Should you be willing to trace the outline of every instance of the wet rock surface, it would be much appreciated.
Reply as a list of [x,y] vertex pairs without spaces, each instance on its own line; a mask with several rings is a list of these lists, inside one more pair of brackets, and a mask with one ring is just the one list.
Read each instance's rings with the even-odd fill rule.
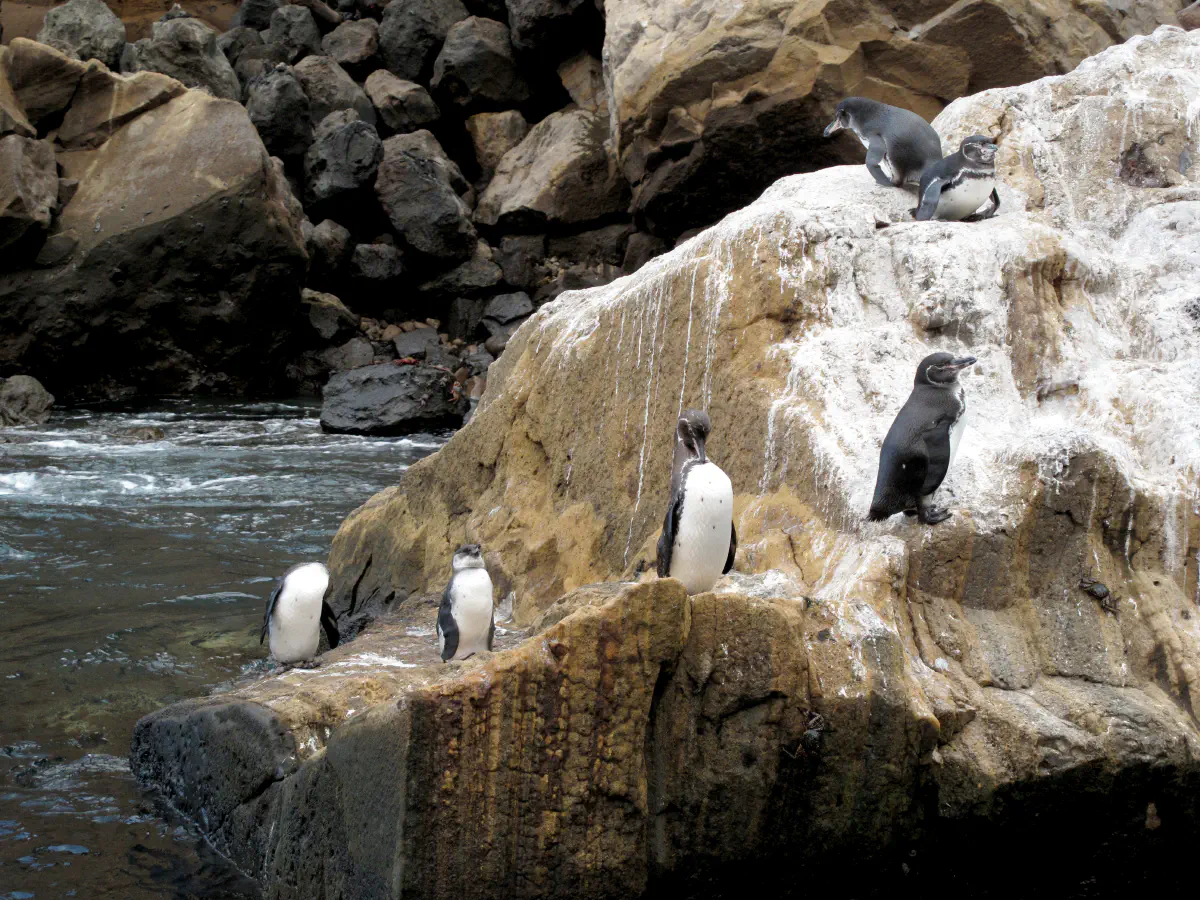
[[457,398],[453,373],[426,365],[400,365],[388,363],[357,368],[334,376],[325,387],[321,418],[321,427],[328,432],[382,435],[404,434],[460,425],[465,411],[465,401]]

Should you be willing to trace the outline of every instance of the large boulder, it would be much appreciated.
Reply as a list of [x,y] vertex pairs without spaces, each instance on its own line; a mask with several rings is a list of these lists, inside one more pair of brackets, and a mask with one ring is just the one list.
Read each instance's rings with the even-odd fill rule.
[[374,72],[365,80],[365,90],[387,130],[393,133],[401,134],[419,130],[440,119],[440,110],[427,91],[417,83],[401,79],[384,68]]
[[383,146],[373,126],[359,119],[355,110],[341,110],[328,115],[315,130],[314,139],[304,158],[306,200],[310,203],[322,203],[372,184],[380,161],[383,156]]
[[180,82],[158,72],[141,72],[126,76],[113,73],[103,66],[93,62],[88,64],[57,133],[57,142],[66,150],[97,147],[117,130],[143,113],[158,107],[187,90]]
[[530,95],[529,86],[517,68],[509,38],[509,29],[502,23],[478,17],[469,17],[451,27],[435,63],[431,88],[461,110],[504,109],[524,102]]
[[378,23],[370,17],[356,20],[343,22],[323,38],[321,45],[323,54],[333,59],[349,73],[361,78],[370,73],[376,64],[378,44]]
[[[242,106],[190,90],[118,127],[98,148],[59,154],[63,178],[78,183],[75,195],[54,220],[44,252],[54,251],[47,266],[0,273],[0,369],[37,372],[56,395],[77,398],[135,391],[151,393],[234,392],[254,386],[267,390],[282,373],[306,259],[297,208]],[[54,161],[50,156],[43,197],[49,194]]]
[[420,130],[409,134],[397,135],[384,141],[384,155],[379,167],[374,187],[380,203],[395,229],[412,248],[423,254],[443,260],[467,260],[475,252],[477,242],[469,208],[460,195],[470,190],[459,169],[446,155],[434,136],[426,130]]
[[49,227],[58,192],[58,177],[53,149],[50,143],[14,134],[0,137],[0,250],[23,238],[30,229],[43,230]]
[[17,375],[6,379],[0,377],[0,424],[5,426],[43,424],[49,419],[51,408],[54,402],[54,398],[37,379],[26,375]]
[[466,399],[457,397],[453,375],[441,369],[423,365],[398,365],[387,363],[357,368],[335,375],[324,388],[320,425],[327,432],[381,435],[399,435],[460,425],[466,410]]
[[851,4],[828,0],[796,5],[792,0],[751,0],[732,9],[722,0],[615,0],[605,6],[605,65],[622,168],[634,189],[634,210],[661,235],[671,237],[717,219],[757,197],[772,181],[789,174],[862,159],[862,148],[849,132],[832,141],[821,136],[843,96],[862,95],[913,110],[931,120],[951,99],[978,91],[1069,71],[1086,57],[1124,39],[1174,21],[1178,0],[1148,0],[1142,3],[1060,0],[965,0],[961,2],[872,0]]
[[475,215],[476,221],[491,226],[526,228],[548,222],[557,224],[572,225],[597,219],[626,210],[629,200],[628,188],[606,146],[608,120],[595,113],[575,107],[548,116],[531,129],[522,142],[503,157],[479,201]]
[[15,38],[4,55],[3,65],[17,101],[30,123],[36,126],[42,119],[63,111],[72,99],[86,66],[80,61],[44,44],[22,38]]
[[161,20],[153,24],[151,37],[126,45],[120,63],[122,72],[152,71],[163,73],[190,87],[206,90],[215,97],[241,100],[241,85],[228,60],[217,44],[215,31],[198,19],[187,17]]
[[311,12],[303,6],[288,3],[278,8],[271,15],[269,28],[263,37],[265,43],[277,49],[283,61],[289,63],[294,63],[309,55],[320,53],[322,48],[322,37]]
[[352,108],[364,122],[375,125],[376,115],[370,100],[365,93],[335,61],[327,56],[314,55],[305,58],[293,68],[309,99],[313,124],[317,125],[332,112]]
[[37,36],[37,40],[81,61],[95,59],[114,69],[119,65],[126,40],[125,26],[103,0],[69,0],[65,4],[50,9],[46,12],[43,26]]
[[310,102],[302,84],[290,67],[279,64],[256,78],[250,83],[247,94],[246,109],[264,144],[271,154],[286,159],[302,156],[313,141],[313,126]]
[[384,10],[378,33],[379,54],[386,68],[394,74],[408,81],[427,82],[437,55],[451,27],[456,23],[468,17],[468,11],[459,0],[392,0]]

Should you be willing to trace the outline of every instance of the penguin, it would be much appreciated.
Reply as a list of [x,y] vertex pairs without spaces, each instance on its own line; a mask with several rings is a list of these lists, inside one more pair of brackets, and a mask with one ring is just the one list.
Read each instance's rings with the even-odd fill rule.
[[706,456],[706,441],[711,431],[711,420],[705,412],[688,409],[678,420],[675,439],[670,499],[657,549],[657,573],[660,578],[671,577],[682,581],[689,595],[710,590],[720,576],[731,571],[736,551],[737,539],[733,519],[733,490],[729,476]]
[[322,563],[305,563],[292,566],[278,581],[268,601],[260,637],[260,646],[269,635],[270,654],[279,663],[287,665],[313,660],[319,644],[319,627],[324,629],[331,649],[337,647],[340,638],[334,614],[323,598],[330,579],[327,568]]
[[850,97],[842,100],[837,106],[834,120],[824,129],[824,136],[828,137],[845,129],[850,129],[867,150],[866,166],[879,185],[891,187],[918,186],[927,168],[942,159],[941,141],[933,127],[916,113],[861,97]]
[[951,512],[932,506],[931,496],[941,484],[956,453],[965,425],[966,394],[957,379],[960,372],[976,362],[975,356],[956,358],[944,351],[925,357],[918,366],[912,392],[891,426],[881,448],[877,480],[869,515],[870,521],[881,521],[899,512],[918,516],[923,524],[934,525],[950,517]]
[[444,663],[452,659],[466,659],[475,653],[493,649],[495,629],[493,597],[493,585],[485,566],[479,543],[459,546],[452,559],[452,576],[444,591],[438,613],[436,627],[440,655]]
[[[995,168],[996,144],[985,136],[973,135],[963,140],[958,151],[928,168],[920,179],[920,206],[912,212],[917,220],[977,221],[995,216],[1001,203],[995,184]],[[978,212],[985,202],[990,202],[990,208],[984,212]]]

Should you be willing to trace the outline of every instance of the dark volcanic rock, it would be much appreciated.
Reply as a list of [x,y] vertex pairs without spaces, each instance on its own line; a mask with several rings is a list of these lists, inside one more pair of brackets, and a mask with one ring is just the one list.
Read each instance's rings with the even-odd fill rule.
[[126,40],[125,26],[102,0],[70,0],[63,5],[48,10],[37,40],[79,60],[97,59],[113,69],[117,69]]
[[476,250],[471,259],[452,269],[437,276],[421,285],[421,292],[437,295],[460,295],[478,292],[494,286],[500,282],[502,277],[502,269],[493,261],[491,249],[482,241],[477,244]]
[[501,265],[505,281],[512,286],[532,290],[536,289],[540,281],[539,265],[546,258],[546,237],[542,235],[505,235],[496,253],[497,262]]
[[380,56],[386,68],[405,80],[421,82],[427,80],[446,35],[454,24],[468,17],[468,12],[459,0],[392,0],[383,13],[378,36]]
[[168,75],[189,87],[205,89],[218,98],[241,100],[241,84],[229,62],[217,45],[216,34],[200,20],[193,18],[178,18],[153,23],[151,37],[126,45],[120,63],[122,72],[153,71]]
[[529,296],[523,292],[498,295],[488,302],[483,312],[483,320],[486,327],[494,333],[493,327],[507,324],[513,321],[529,315],[534,311],[534,306]]
[[320,203],[372,183],[383,154],[382,144],[373,126],[360,120],[354,110],[348,109],[330,113],[316,129],[313,142],[305,156],[306,200],[311,203]]
[[373,364],[375,354],[371,342],[359,335],[352,338],[344,344],[323,351],[319,356],[329,372],[339,372]]
[[349,73],[359,78],[365,77],[374,67],[378,46],[378,24],[375,19],[366,18],[344,22],[323,38],[321,45],[323,53],[333,59]]
[[272,13],[281,6],[281,0],[242,0],[240,5],[232,20],[233,26],[245,26],[258,31],[269,29]]
[[540,50],[561,58],[578,48],[582,42],[581,36],[587,33],[589,24],[599,19],[594,0],[506,0],[512,32],[512,42],[517,49],[525,51]]
[[424,365],[399,365],[389,363],[358,368],[333,376],[325,387],[321,418],[322,428],[327,432],[384,435],[406,434],[424,430],[459,426],[468,406],[465,398],[457,399],[453,391],[455,383],[452,374]]
[[660,238],[645,232],[638,232],[629,236],[622,265],[623,272],[631,274],[639,269],[651,259],[663,253],[667,248],[666,242]]
[[389,244],[374,243],[370,244],[358,244],[350,255],[349,272],[352,281],[359,292],[378,292],[388,283],[399,277],[403,272],[403,253],[397,248]]
[[301,83],[291,68],[280,64],[252,81],[249,87],[246,108],[264,144],[273,155],[288,158],[302,156],[313,141],[310,103]]
[[469,340],[474,337],[479,329],[483,314],[484,298],[476,297],[456,297],[450,301],[448,308],[446,328],[447,333],[451,339],[458,339]]
[[271,15],[269,28],[264,37],[266,43],[279,48],[284,62],[293,63],[307,56],[321,52],[322,41],[320,33],[310,11],[304,7],[288,3],[275,10]]
[[31,228],[44,229],[50,225],[52,211],[56,204],[58,189],[58,178],[53,149],[49,142],[10,134],[0,139],[0,249],[7,247],[23,237]]
[[551,237],[548,242],[548,254],[573,263],[594,264],[604,263],[615,266],[620,266],[624,260],[626,244],[634,229],[630,224],[615,224],[605,227],[567,236]]
[[446,155],[432,134],[424,130],[396,136],[384,141],[384,156],[379,168],[375,186],[376,193],[393,226],[409,245],[421,253],[442,259],[463,260],[470,258],[476,249],[476,234],[470,220],[470,209],[458,194],[469,189],[458,168]]
[[353,313],[334,295],[306,289],[302,292],[301,301],[307,312],[308,320],[314,330],[323,341],[333,343],[342,343],[359,335],[361,318]]
[[54,398],[37,379],[27,375],[18,375],[5,379],[0,378],[0,425],[10,426],[17,425],[42,424],[48,420]]
[[237,26],[222,34],[217,39],[217,46],[225,55],[231,66],[236,67],[237,61],[245,51],[251,48],[261,48],[264,43],[260,31],[244,26]]
[[498,110],[520,104],[530,97],[529,86],[518,70],[509,38],[509,30],[503,23],[476,17],[469,17],[451,27],[435,63],[431,88],[462,110]]
[[233,392],[257,386],[267,390],[283,372],[286,343],[299,320],[298,298],[306,260],[298,215],[286,187],[243,108],[192,90],[136,118],[136,127],[122,127],[97,149],[60,155],[64,178],[78,181],[78,191],[56,219],[51,237],[71,248],[56,266],[0,274],[0,370],[36,371],[59,397],[105,396],[126,388],[152,393]]
[[366,78],[365,89],[387,130],[392,133],[401,134],[415,131],[438,120],[440,116],[440,110],[427,91],[414,82],[404,80],[385,69],[379,69]]
[[438,333],[431,326],[401,333],[393,339],[396,355],[401,358],[410,357],[418,359],[425,359],[430,348],[436,347],[440,344]]
[[309,271],[310,281],[322,282],[334,278],[345,263],[350,249],[351,235],[349,231],[331,219],[326,219],[315,226],[307,225],[305,233],[306,246],[310,262]]
[[335,61],[328,56],[308,56],[296,65],[294,71],[310,100],[313,125],[319,124],[329,113],[344,109],[354,109],[363,121],[374,126],[376,119],[374,108],[365,93]]

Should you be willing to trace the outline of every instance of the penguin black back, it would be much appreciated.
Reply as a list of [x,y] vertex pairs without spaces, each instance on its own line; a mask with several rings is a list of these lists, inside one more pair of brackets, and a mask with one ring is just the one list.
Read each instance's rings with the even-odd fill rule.
[[834,119],[823,133],[828,137],[842,130],[851,130],[867,149],[866,165],[874,179],[881,185],[900,187],[919,184],[925,170],[942,158],[940,138],[929,123],[916,113],[863,97],[850,97],[842,100],[837,106]]

